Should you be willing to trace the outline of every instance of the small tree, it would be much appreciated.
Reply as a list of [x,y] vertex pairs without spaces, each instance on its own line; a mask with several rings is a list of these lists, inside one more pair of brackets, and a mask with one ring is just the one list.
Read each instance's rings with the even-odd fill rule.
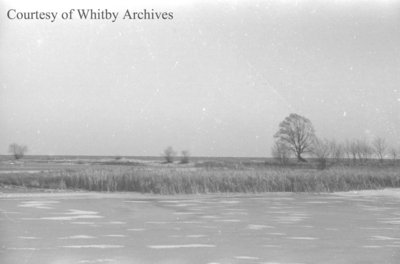
[[279,130],[274,136],[281,143],[287,146],[295,155],[299,161],[304,162],[306,161],[301,155],[312,150],[312,145],[315,138],[315,132],[312,124],[310,120],[304,117],[294,113],[292,113],[282,121],[279,125]]
[[356,154],[358,158],[361,162],[366,161],[371,157],[373,153],[373,149],[370,145],[366,140],[357,140],[355,143],[355,148]]
[[334,139],[329,142],[330,156],[333,160],[334,158],[335,162],[337,162],[341,160],[344,156],[345,151],[345,147],[340,143],[339,143]]
[[19,144],[14,143],[9,145],[9,153],[11,153],[14,157],[17,161],[18,160],[24,157],[25,154],[28,150],[27,146],[23,145],[19,145]]
[[390,154],[394,162],[396,160],[398,152],[396,148],[394,148],[394,147],[390,149]]
[[185,164],[189,163],[190,159],[190,155],[189,151],[185,150],[184,149],[181,153],[181,161],[179,161],[183,164]]
[[329,141],[325,139],[323,140],[316,138],[313,143],[313,147],[312,152],[313,154],[317,159],[318,164],[317,168],[321,170],[325,169],[327,165],[327,159],[331,154],[331,146]]
[[273,146],[272,149],[272,156],[277,160],[283,165],[285,165],[287,164],[290,157],[290,150],[286,145],[279,141],[276,141]]
[[345,147],[345,152],[348,159],[352,159],[354,164],[356,162],[358,150],[358,145],[356,141],[355,140],[349,141],[347,139]]
[[380,162],[383,162],[383,159],[385,155],[385,153],[387,146],[385,140],[385,139],[378,137],[377,138],[376,137],[372,143],[373,150],[377,157],[379,158]]
[[174,159],[176,155],[176,153],[170,145],[169,147],[167,147],[164,151],[163,156],[166,162],[169,163],[173,163]]

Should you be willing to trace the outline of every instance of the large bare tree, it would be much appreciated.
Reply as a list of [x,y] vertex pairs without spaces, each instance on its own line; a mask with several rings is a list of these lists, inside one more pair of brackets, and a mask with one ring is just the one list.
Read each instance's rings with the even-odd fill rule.
[[313,142],[315,138],[315,131],[312,124],[310,120],[298,114],[292,113],[282,121],[279,125],[279,129],[274,136],[280,143],[284,144],[294,153],[298,160],[298,161],[305,162],[306,160],[301,156],[303,153],[310,152],[312,149]]

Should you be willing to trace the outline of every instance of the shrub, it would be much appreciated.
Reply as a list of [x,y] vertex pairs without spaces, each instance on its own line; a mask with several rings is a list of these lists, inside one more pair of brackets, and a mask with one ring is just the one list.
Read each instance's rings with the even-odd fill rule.
[[188,164],[190,161],[190,155],[189,151],[184,150],[184,151],[181,152],[181,164]]
[[167,164],[168,163],[173,163],[174,161],[174,159],[176,155],[176,153],[170,145],[169,147],[167,147],[164,151],[163,156]]
[[25,154],[28,150],[27,146],[23,145],[18,145],[20,144],[12,143],[14,144],[10,144],[9,149],[9,153],[11,153],[14,157],[17,160],[23,158]]

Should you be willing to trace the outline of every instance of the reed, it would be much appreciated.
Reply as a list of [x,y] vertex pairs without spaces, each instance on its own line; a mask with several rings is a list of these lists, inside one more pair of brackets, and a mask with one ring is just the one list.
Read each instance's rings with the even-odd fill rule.
[[281,168],[277,167],[259,167],[243,169],[225,168],[202,168],[190,167],[186,168],[174,167],[140,167],[118,166],[100,166],[76,170],[67,169],[36,174],[7,174],[0,176],[0,184],[22,186],[30,188],[75,189],[92,191],[111,192],[119,191],[161,194],[227,193],[251,193],[274,192],[329,192],[400,187],[400,172],[397,167],[333,167],[326,170]]

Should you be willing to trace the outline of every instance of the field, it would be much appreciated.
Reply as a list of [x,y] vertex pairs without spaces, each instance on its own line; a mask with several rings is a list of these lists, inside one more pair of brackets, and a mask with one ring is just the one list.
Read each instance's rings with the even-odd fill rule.
[[371,189],[394,188],[400,187],[400,165],[397,161],[385,160],[383,164],[373,160],[360,164],[354,164],[350,161],[331,162],[325,170],[319,170],[316,161],[301,164],[294,161],[284,167],[275,161],[257,158],[192,158],[190,163],[184,165],[177,162],[170,164],[164,163],[161,157],[137,157],[133,158],[95,157],[38,157],[32,156],[16,162],[6,157],[2,157],[0,171],[0,185],[4,187],[19,187],[33,189],[45,189],[101,191],[112,192],[117,191],[162,194],[232,193],[294,192],[330,192]]

